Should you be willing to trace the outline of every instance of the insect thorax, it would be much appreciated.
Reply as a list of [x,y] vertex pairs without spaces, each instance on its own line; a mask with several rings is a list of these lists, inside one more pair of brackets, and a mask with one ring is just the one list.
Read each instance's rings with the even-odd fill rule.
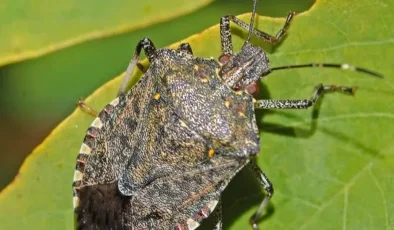
[[166,91],[169,105],[172,106],[179,117],[189,128],[193,130],[206,140],[210,147],[215,149],[215,153],[238,156],[246,156],[256,154],[259,150],[259,142],[252,97],[243,91],[235,91],[228,87],[218,74],[221,68],[220,64],[216,60],[212,59],[196,58],[175,50],[162,49],[163,54],[163,58],[159,57],[162,53],[158,51],[158,56],[151,66],[152,71],[155,76],[160,76],[163,85]]

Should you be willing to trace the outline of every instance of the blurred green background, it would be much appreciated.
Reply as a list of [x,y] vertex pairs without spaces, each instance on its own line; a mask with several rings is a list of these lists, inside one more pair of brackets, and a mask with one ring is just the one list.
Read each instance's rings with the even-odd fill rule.
[[[220,17],[227,14],[236,15],[252,11],[252,0],[216,0],[210,4],[185,15],[173,19],[161,21],[149,26],[134,31],[107,37],[90,40],[32,59],[6,65],[0,67],[0,143],[2,147],[0,153],[0,189],[4,188],[17,173],[18,169],[27,155],[45,138],[56,125],[73,111],[79,98],[87,96],[104,83],[124,71],[139,39],[146,37],[150,37],[157,47],[163,47],[197,33],[219,22]],[[276,17],[285,17],[290,10],[301,12],[313,6],[314,0],[260,0],[257,12],[261,15]],[[149,10],[160,12],[160,8],[153,7]],[[92,7],[93,13],[95,5],[81,6],[82,7]],[[122,6],[111,5],[112,8],[122,8]],[[130,21],[131,26],[134,21]]]

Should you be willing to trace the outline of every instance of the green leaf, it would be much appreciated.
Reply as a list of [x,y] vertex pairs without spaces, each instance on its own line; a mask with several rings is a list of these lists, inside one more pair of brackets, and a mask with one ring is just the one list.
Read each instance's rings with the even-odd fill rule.
[[[392,63],[394,29],[389,26],[394,20],[392,12],[393,1],[372,2],[331,0],[317,2],[311,10],[296,17],[285,40],[279,46],[271,47],[260,41],[252,40],[267,50],[272,66],[317,62],[346,62],[381,72],[386,78],[382,80],[356,73],[329,69],[309,69],[275,72],[264,79],[262,89],[264,97],[289,99],[309,98],[314,87],[319,83],[355,86],[359,87],[355,97],[338,94],[325,95],[317,117],[312,111],[257,111],[257,118],[261,133],[261,152],[258,158],[258,163],[275,186],[275,194],[259,225],[265,229],[391,229],[394,225],[394,146],[392,141],[394,126],[393,90],[394,82]],[[93,118],[77,109],[53,131],[51,135],[27,158],[17,177],[0,195],[0,222],[4,229],[54,229],[73,229],[72,197],[71,186],[76,156],[86,130]],[[257,208],[264,195],[261,188],[248,170],[243,170],[234,180],[224,193],[224,221],[226,229],[248,229],[248,219]],[[187,39],[197,56],[215,57],[220,56],[219,29],[215,26]],[[113,99],[121,80],[119,77],[99,88],[86,102],[96,108],[101,108]],[[256,20],[258,28],[273,34],[281,28],[284,20],[260,17]],[[234,27],[234,48],[239,51],[246,33]],[[241,19],[248,21],[251,15],[242,15]]]
[[[0,29],[0,66],[10,63],[39,56],[89,40],[106,37],[127,32],[150,25],[174,18],[196,10],[212,2],[212,0],[186,1],[180,0],[163,1],[159,0],[153,0],[144,2],[132,0],[120,0],[113,2],[91,0],[87,1],[61,1],[41,0],[32,2],[29,6],[26,1],[7,1],[0,9],[0,18],[3,26]],[[151,10],[155,8],[161,11]]]

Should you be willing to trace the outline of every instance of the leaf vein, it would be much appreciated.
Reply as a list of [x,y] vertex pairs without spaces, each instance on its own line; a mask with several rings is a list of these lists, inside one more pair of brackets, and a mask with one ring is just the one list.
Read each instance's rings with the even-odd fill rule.
[[382,197],[382,199],[384,204],[385,216],[385,221],[386,229],[389,230],[389,221],[387,205],[387,201],[384,195],[383,189],[381,187],[379,182],[371,170],[371,168],[369,168],[368,171],[375,184],[375,185],[378,189]]
[[322,204],[319,210],[318,210],[309,217],[298,229],[300,230],[302,229],[306,229],[307,226],[311,223],[313,219],[330,205],[337,197],[346,192],[350,187],[354,185],[355,181],[361,176],[363,172],[369,169],[373,164],[373,162],[370,162],[357,173],[344,185],[343,189],[338,190],[338,192],[332,195],[331,199],[327,200],[324,204],[323,202]]

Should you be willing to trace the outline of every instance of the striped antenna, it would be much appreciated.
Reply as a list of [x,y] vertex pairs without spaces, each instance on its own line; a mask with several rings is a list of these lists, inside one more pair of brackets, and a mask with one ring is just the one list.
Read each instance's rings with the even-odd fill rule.
[[347,70],[364,73],[378,78],[383,78],[383,75],[379,73],[363,68],[358,67],[347,64],[342,64],[322,63],[308,63],[310,64],[291,65],[275,67],[270,69],[269,73],[274,71],[281,70],[291,69],[304,68],[333,68],[338,69]]
[[257,4],[258,0],[254,0],[254,2],[252,14],[249,26],[248,36],[246,40],[245,41],[244,45],[249,42],[249,41],[251,37],[252,32],[254,28],[254,22],[256,11]]

